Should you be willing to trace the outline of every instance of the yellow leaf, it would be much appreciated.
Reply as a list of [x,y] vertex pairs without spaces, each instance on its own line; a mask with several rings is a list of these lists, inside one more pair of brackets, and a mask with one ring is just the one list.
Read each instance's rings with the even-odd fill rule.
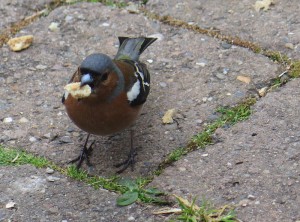
[[258,12],[261,10],[259,9],[264,9],[262,10],[267,11],[269,9],[270,5],[274,4],[274,0],[262,0],[260,1],[256,1],[255,5],[254,6],[255,10]]
[[173,214],[180,213],[183,211],[179,208],[166,208],[156,211],[155,211],[152,213],[156,215],[163,214]]
[[163,123],[165,124],[169,124],[174,122],[173,117],[176,113],[176,110],[174,109],[169,109],[164,115],[162,119]]
[[246,76],[237,76],[237,80],[238,80],[245,83],[249,84],[251,82],[251,78]]

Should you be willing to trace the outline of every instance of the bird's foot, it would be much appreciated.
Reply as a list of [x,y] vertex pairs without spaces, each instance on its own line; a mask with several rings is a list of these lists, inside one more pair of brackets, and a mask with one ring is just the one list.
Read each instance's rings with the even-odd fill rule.
[[78,170],[81,166],[83,161],[85,160],[88,167],[90,167],[93,165],[90,162],[89,157],[91,154],[93,149],[92,148],[93,144],[94,146],[95,141],[94,140],[88,148],[87,149],[86,142],[80,153],[78,157],[68,162],[68,164],[74,163],[77,162],[76,167]]
[[115,165],[115,167],[120,168],[118,167],[124,166],[119,170],[117,172],[118,174],[122,173],[125,169],[126,170],[130,165],[131,167],[132,172],[134,169],[135,162],[136,164],[135,158],[137,155],[137,151],[135,150],[131,150],[129,154],[127,159],[124,161],[120,163]]

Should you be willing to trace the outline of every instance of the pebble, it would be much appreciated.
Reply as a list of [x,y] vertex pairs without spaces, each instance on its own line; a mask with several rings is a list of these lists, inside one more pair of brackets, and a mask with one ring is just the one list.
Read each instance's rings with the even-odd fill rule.
[[105,22],[101,24],[103,25],[101,26],[108,27],[110,26],[110,24]]
[[43,137],[49,139],[51,138],[51,133],[46,133],[48,134],[44,134]]
[[225,49],[230,49],[232,46],[233,45],[226,42],[222,42],[224,43],[221,43],[221,46]]
[[47,68],[47,66],[45,65],[40,64],[35,67],[35,68],[39,70],[43,70]]
[[153,63],[153,60],[152,59],[148,59],[147,61],[149,64]]
[[7,117],[3,119],[3,123],[11,123],[13,121],[12,117]]
[[160,82],[159,85],[164,88],[168,85],[164,82]]
[[68,136],[64,136],[60,138],[60,142],[67,143],[72,143],[72,141],[70,137]]
[[203,123],[203,120],[199,119],[198,119],[194,121],[197,123],[195,124],[199,124]]
[[245,207],[249,204],[249,200],[248,199],[244,199],[240,201],[239,204],[240,206]]
[[229,68],[223,68],[223,74],[226,74],[224,75],[228,74],[229,70]]
[[9,209],[14,208],[16,203],[11,201],[6,204],[6,209]]
[[60,180],[60,178],[59,177],[49,176],[47,177],[47,181],[52,182],[54,182]]
[[29,140],[31,142],[36,142],[38,140],[34,137],[30,137]]
[[50,27],[48,27],[50,31],[55,32],[59,30],[59,23],[55,22],[53,22],[48,26]]
[[46,169],[46,173],[49,174],[53,174],[54,172],[54,170],[48,167]]
[[207,60],[204,58],[199,59],[196,63],[196,65],[203,67],[205,67],[207,63]]
[[135,221],[135,218],[132,216],[130,216],[130,218],[129,216],[127,220],[130,221]]
[[80,135],[81,134],[77,132],[73,132],[72,135],[75,137],[79,137]]
[[207,157],[209,155],[207,153],[205,154],[200,155],[203,157]]
[[219,73],[215,75],[217,76],[216,77],[221,80],[225,79],[226,78],[225,75]]
[[19,123],[26,123],[30,121],[27,119],[27,118],[23,117],[19,119]]
[[289,49],[294,49],[294,45],[291,43],[287,43],[286,42],[285,47]]
[[68,14],[65,18],[65,21],[68,23],[72,21],[73,20],[73,16],[69,15]]
[[255,196],[250,194],[246,197],[250,200],[255,200]]
[[186,171],[186,168],[184,167],[178,167],[178,170],[182,172]]

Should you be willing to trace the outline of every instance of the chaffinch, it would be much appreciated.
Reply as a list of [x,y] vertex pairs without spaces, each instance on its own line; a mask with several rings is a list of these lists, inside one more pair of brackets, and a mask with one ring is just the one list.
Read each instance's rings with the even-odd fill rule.
[[[87,56],[73,75],[69,83],[80,82],[80,87],[87,85],[91,87],[91,93],[88,97],[76,99],[70,93],[65,92],[61,101],[65,106],[68,115],[73,122],[80,128],[88,133],[84,146],[79,156],[70,163],[76,162],[79,169],[84,159],[89,167],[91,164],[88,158],[94,142],[87,148],[87,145],[90,134],[100,135],[102,136],[112,134],[120,131],[132,125],[137,118],[147,98],[150,88],[150,75],[145,64],[139,62],[139,57],[146,48],[156,40],[156,38],[137,37],[139,38],[119,37],[119,41],[120,45],[116,57],[113,59],[104,54],[98,53]],[[121,173],[131,165],[132,169],[135,162],[136,150],[133,146],[133,133],[131,130],[131,148],[127,160],[115,166],[122,167],[117,173]]]

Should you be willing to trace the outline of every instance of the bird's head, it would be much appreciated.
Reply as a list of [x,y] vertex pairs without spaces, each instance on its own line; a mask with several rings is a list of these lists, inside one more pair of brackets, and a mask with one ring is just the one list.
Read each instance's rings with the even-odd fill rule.
[[114,65],[112,61],[107,55],[98,53],[100,54],[92,54],[86,57],[81,64],[79,68],[79,69],[81,76],[81,86],[88,85],[93,89],[91,90],[93,90],[108,79],[110,74],[114,68]]
[[115,93],[119,93],[119,91],[123,90],[124,84],[124,79],[123,75],[119,69],[114,63],[111,58],[104,54],[98,53],[96,54],[92,54],[86,57],[83,61],[79,67],[80,78],[81,86],[88,85],[92,88],[92,93],[100,93],[104,94]]

